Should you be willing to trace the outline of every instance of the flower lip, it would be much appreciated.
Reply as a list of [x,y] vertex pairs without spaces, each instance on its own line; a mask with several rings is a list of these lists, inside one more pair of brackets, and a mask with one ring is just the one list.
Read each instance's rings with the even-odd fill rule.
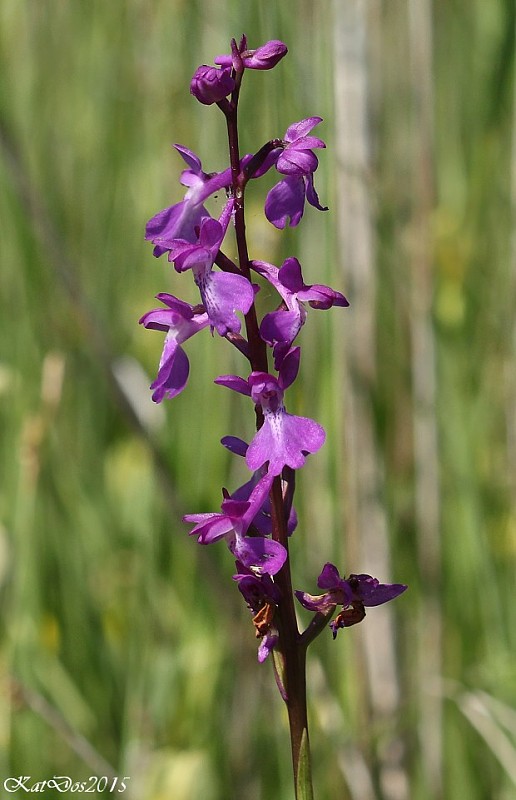
[[264,412],[264,422],[250,443],[246,453],[246,463],[250,470],[256,471],[268,463],[268,474],[274,476],[281,474],[284,467],[299,469],[304,465],[307,454],[318,452],[325,440],[325,432],[321,425],[311,419],[287,413],[283,404],[283,392],[295,380],[299,363],[299,348],[292,348],[285,356],[282,362],[278,378],[263,372],[252,372],[247,381],[235,375],[219,376],[214,382],[251,397],[255,403],[261,405]]

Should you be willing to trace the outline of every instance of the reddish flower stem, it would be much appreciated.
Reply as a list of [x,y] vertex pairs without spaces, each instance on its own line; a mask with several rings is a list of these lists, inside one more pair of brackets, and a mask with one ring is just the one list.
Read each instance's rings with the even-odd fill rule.
[[[313,798],[310,763],[306,695],[306,643],[301,638],[298,630],[294,603],[288,547],[287,515],[283,497],[281,476],[274,479],[270,495],[272,523],[272,538],[283,545],[287,552],[285,564],[275,577],[282,599],[275,616],[279,634],[278,650],[283,663],[282,678],[288,713],[296,798]],[[251,271],[246,238],[244,196],[247,177],[241,172],[237,121],[238,101],[242,73],[233,74],[236,84],[230,102],[218,103],[226,117],[235,208],[235,228],[240,271],[251,281]],[[267,347],[260,337],[255,305],[254,302],[245,318],[249,350],[248,356],[252,371],[268,372]],[[260,406],[256,406],[257,429],[263,424],[263,413]]]
[[[223,107],[226,118],[228,135],[230,160],[234,198],[234,216],[239,265],[241,273],[251,282],[251,274],[245,230],[244,185],[241,175],[237,117],[238,105],[238,99],[242,73],[235,76],[236,86],[229,104]],[[253,371],[268,371],[266,344],[260,337],[255,305],[254,302],[245,317],[245,321],[249,345],[249,359]]]

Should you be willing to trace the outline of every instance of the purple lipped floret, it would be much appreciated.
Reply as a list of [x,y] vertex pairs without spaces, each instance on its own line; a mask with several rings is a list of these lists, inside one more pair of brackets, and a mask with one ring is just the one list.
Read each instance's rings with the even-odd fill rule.
[[233,555],[255,574],[276,574],[284,564],[287,554],[285,548],[278,542],[259,536],[245,536],[262,508],[272,485],[273,476],[266,474],[256,483],[247,500],[236,500],[231,497],[223,501],[220,513],[191,514],[183,516],[183,521],[196,523],[189,535],[196,535],[199,544],[209,544],[224,538]]
[[160,330],[166,332],[164,346],[159,365],[158,375],[150,388],[154,390],[152,397],[154,402],[159,403],[165,398],[171,399],[179,394],[186,385],[189,373],[189,362],[181,344],[211,323],[206,313],[194,314],[194,307],[167,293],[157,294],[157,299],[164,303],[165,307],[152,310],[143,315],[139,321],[145,328]]
[[375,578],[366,574],[351,574],[347,579],[341,578],[337,567],[328,562],[324,566],[318,578],[317,585],[322,589],[327,589],[324,594],[316,596],[300,591],[294,592],[298,600],[307,610],[327,614],[340,604],[344,608],[330,624],[335,639],[339,628],[349,627],[361,621],[365,616],[365,607],[374,607],[390,601],[405,591],[409,587],[401,584],[382,584]]
[[293,124],[288,128],[283,139],[284,148],[277,152],[276,170],[287,176],[273,187],[266,196],[265,213],[268,220],[279,229],[284,229],[288,221],[291,227],[295,227],[303,216],[305,199],[314,207],[322,211],[328,208],[321,205],[313,184],[313,174],[318,166],[318,161],[312,149],[325,147],[324,141],[316,137],[307,135],[311,129],[323,120],[319,117],[310,117]]
[[281,360],[292,344],[306,320],[306,304],[313,308],[324,310],[335,306],[348,307],[349,303],[343,294],[327,286],[318,284],[308,285],[304,283],[300,264],[297,258],[286,258],[280,269],[263,261],[254,261],[252,265],[256,272],[266,278],[278,292],[284,302],[285,307],[265,315],[260,326],[260,337],[270,345],[274,346],[275,366],[279,368]]
[[254,290],[252,285],[244,276],[225,272],[215,272],[212,268],[227,230],[233,210],[234,200],[229,199],[219,219],[206,218],[201,221],[198,240],[192,243],[183,239],[176,239],[169,242],[170,249],[169,260],[173,261],[177,271],[182,272],[191,269],[211,325],[222,337],[229,332],[238,333],[241,327],[240,319],[236,316],[236,310],[246,314],[254,301]]
[[264,417],[263,425],[256,433],[247,450],[246,459],[247,466],[253,471],[259,469],[268,462],[268,474],[279,475],[286,465],[296,470],[304,466],[306,454],[318,451],[325,441],[325,431],[318,423],[311,419],[292,415],[286,412],[283,402],[284,391],[295,379],[299,365],[299,348],[294,348],[283,359],[278,378],[263,372],[252,372],[247,381],[237,376],[220,376],[214,382],[251,397],[254,403],[261,406]]
[[155,246],[153,253],[157,258],[171,249],[171,242],[177,239],[182,239],[193,243],[197,241],[198,229],[204,219],[209,219],[210,215],[203,204],[208,197],[224,187],[231,185],[231,170],[228,169],[220,173],[210,174],[204,172],[199,157],[187,148],[176,144],[174,146],[190,168],[182,172],[180,181],[187,189],[183,201],[162,210],[147,222],[145,239],[152,242]]
[[[253,521],[253,527],[257,530],[260,535],[270,535],[272,532],[272,513],[270,499],[268,494],[260,510]],[[239,500],[247,500],[256,484],[263,476],[266,472],[266,468],[262,467],[259,470],[255,471],[251,479],[232,494],[232,498]],[[222,438],[221,443],[231,452],[240,456],[245,457],[247,453],[248,447],[247,443],[237,437],[227,436]],[[297,526],[298,519],[296,511],[292,504],[293,497],[284,497],[285,509],[285,514],[288,514],[287,525],[287,532],[289,536],[293,533]],[[287,486],[285,481],[282,488],[285,494]]]

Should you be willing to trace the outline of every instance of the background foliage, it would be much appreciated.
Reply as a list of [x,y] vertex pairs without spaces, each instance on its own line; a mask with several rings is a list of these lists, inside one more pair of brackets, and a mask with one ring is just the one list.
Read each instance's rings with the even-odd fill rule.
[[287,721],[267,664],[259,668],[249,617],[231,580],[232,564],[224,547],[198,548],[186,535],[181,514],[217,508],[221,485],[237,486],[242,474],[217,442],[224,434],[251,435],[249,406],[211,383],[216,374],[240,370],[238,359],[219,339],[201,335],[187,344],[193,371],[187,392],[164,408],[151,406],[148,388],[161,348],[161,337],[136,324],[158,291],[183,292],[169,268],[143,242],[143,224],[154,212],[180,199],[179,160],[169,146],[177,141],[200,153],[206,170],[222,169],[226,160],[222,116],[194,102],[187,85],[196,66],[227,50],[229,38],[245,31],[254,46],[275,37],[288,43],[290,54],[272,73],[245,75],[242,112],[244,152],[251,152],[297,119],[320,113],[328,150],[321,154],[316,186],[330,213],[307,212],[300,230],[278,234],[262,218],[264,187],[254,184],[247,204],[251,254],[278,263],[288,254],[299,255],[307,281],[329,283],[346,292],[352,309],[311,316],[303,335],[302,382],[289,396],[291,408],[319,419],[329,431],[328,443],[300,475],[297,505],[302,524],[293,542],[295,585],[311,591],[323,560],[411,585],[392,609],[373,609],[363,625],[313,645],[309,668],[315,780],[319,800],[510,799],[516,791],[515,563],[516,559],[515,274],[516,144],[514,98],[515,10],[511,0],[334,0],[259,3],[236,0],[137,0],[81,3],[56,0],[0,0],[0,207],[2,254],[0,338],[0,583],[2,600],[0,774],[50,776],[130,775],[130,797],[152,799],[291,798]]

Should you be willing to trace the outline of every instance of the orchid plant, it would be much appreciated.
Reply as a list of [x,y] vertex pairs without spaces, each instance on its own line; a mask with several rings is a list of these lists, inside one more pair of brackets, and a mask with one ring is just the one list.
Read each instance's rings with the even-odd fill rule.
[[[229,168],[219,173],[206,173],[198,156],[183,145],[173,145],[187,166],[179,178],[186,190],[183,200],[159,212],[146,225],[146,239],[153,243],[155,257],[166,255],[178,273],[190,272],[199,291],[199,304],[194,306],[170,294],[157,294],[162,306],[143,314],[140,324],[166,334],[157,376],[151,387],[155,403],[177,396],[187,385],[190,365],[182,344],[206,328],[235,347],[243,357],[243,375],[216,376],[214,383],[251,398],[256,413],[256,433],[249,443],[231,434],[221,442],[233,454],[244,458],[251,478],[230,494],[224,488],[220,512],[187,514],[183,521],[194,525],[190,532],[202,546],[224,539],[237,564],[234,580],[251,613],[258,643],[258,661],[272,660],[277,685],[288,710],[296,799],[313,799],[307,715],[305,666],[307,646],[329,625],[335,639],[339,630],[364,620],[365,608],[383,604],[405,591],[405,584],[384,584],[367,574],[351,574],[345,579],[331,562],[323,565],[317,583],[323,594],[313,595],[292,589],[289,539],[298,522],[294,507],[295,471],[305,466],[307,456],[317,452],[325,442],[325,429],[314,420],[287,412],[284,396],[299,372],[301,348],[295,343],[311,309],[326,310],[350,305],[342,293],[324,285],[306,283],[296,257],[287,258],[280,267],[249,258],[245,221],[245,194],[248,182],[275,168],[280,178],[267,195],[264,208],[267,220],[278,229],[300,224],[307,203],[324,212],[313,183],[319,160],[314,151],[325,148],[325,143],[311,132],[323,120],[316,115],[291,124],[282,137],[267,142],[253,154],[239,154],[238,103],[245,70],[271,70],[288,54],[284,42],[273,40],[252,51],[244,35],[239,43],[231,40],[231,53],[214,58],[215,66],[200,65],[191,80],[190,93],[204,105],[217,105],[225,117],[229,147]],[[278,294],[279,305],[259,322],[255,304],[258,278]],[[223,188],[228,198],[218,219],[212,217],[203,203]],[[238,261],[230,260],[222,248],[230,227],[236,238]],[[314,616],[303,631],[298,628],[294,598]]]

